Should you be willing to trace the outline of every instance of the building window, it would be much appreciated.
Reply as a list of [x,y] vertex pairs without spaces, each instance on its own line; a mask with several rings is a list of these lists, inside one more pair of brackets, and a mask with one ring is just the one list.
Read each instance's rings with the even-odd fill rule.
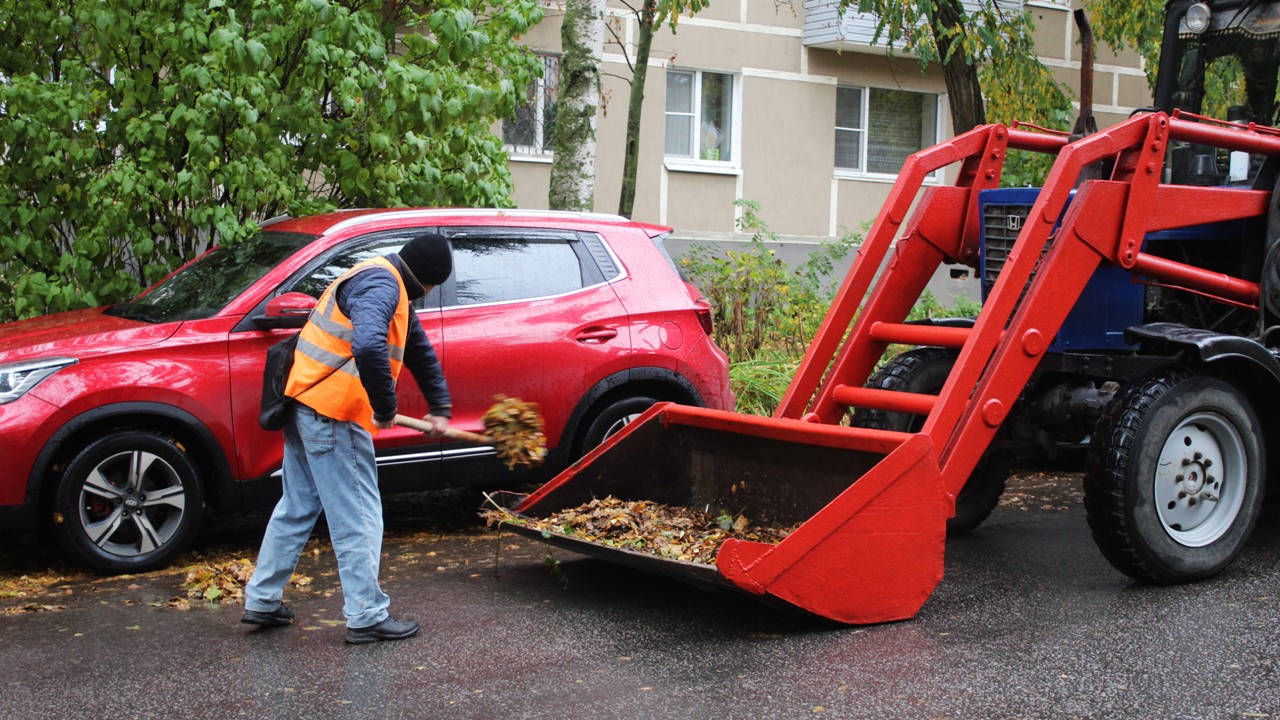
[[837,88],[835,131],[835,165],[837,170],[871,174],[896,175],[909,155],[938,142],[938,95],[878,88],[842,87]]
[[665,155],[669,156],[709,161],[734,162],[735,124],[734,100],[735,76],[727,74],[697,71],[673,71],[667,71]]
[[502,140],[510,153],[521,155],[551,155],[555,116],[558,100],[559,55],[540,54],[543,62],[543,75],[532,81],[528,87],[525,101],[517,107],[513,116],[502,122]]

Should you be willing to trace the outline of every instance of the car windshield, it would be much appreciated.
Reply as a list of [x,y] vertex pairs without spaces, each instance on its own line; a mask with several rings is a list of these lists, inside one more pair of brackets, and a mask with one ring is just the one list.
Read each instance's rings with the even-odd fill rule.
[[314,235],[298,233],[264,231],[235,246],[216,248],[192,264],[184,268],[144,295],[130,302],[110,308],[107,312],[113,315],[153,323],[200,319],[211,317],[247,288],[266,274],[270,269],[314,239]]

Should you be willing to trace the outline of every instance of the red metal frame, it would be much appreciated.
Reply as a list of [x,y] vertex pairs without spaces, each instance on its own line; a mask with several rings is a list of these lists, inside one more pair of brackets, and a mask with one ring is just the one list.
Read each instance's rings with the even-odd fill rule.
[[[884,452],[883,458],[776,546],[730,540],[722,546],[715,565],[721,576],[742,591],[770,597],[842,623],[872,623],[914,616],[941,578],[946,519],[955,512],[953,503],[1096,268],[1107,263],[1130,269],[1140,281],[1173,284],[1225,303],[1257,307],[1258,284],[1141,252],[1141,241],[1150,231],[1266,215],[1270,192],[1222,188],[1189,188],[1160,185],[1167,143],[1180,140],[1270,155],[1280,154],[1280,136],[1200,123],[1155,114],[1140,116],[1070,144],[1062,137],[987,125],[909,157],[773,419],[671,406],[656,409],[528,499],[516,511],[537,515],[550,489],[587,480],[592,461],[626,445],[636,427],[659,421],[664,429],[695,425],[716,433],[778,438],[799,448],[823,446]],[[1057,153],[1057,161],[972,329],[921,327],[903,321],[943,261],[977,263],[979,191],[997,186],[1008,148]],[[960,349],[957,362],[938,396],[870,390],[863,386],[890,343],[941,345]],[[889,433],[839,425],[853,405],[927,415],[919,433]],[[954,162],[962,164],[956,185],[920,191],[925,175]],[[1078,181],[1087,165],[1106,159],[1115,160],[1110,179]],[[694,446],[688,481],[701,471]],[[805,493],[805,477],[794,477],[795,493]],[[1046,255],[1041,252],[1059,226]]]

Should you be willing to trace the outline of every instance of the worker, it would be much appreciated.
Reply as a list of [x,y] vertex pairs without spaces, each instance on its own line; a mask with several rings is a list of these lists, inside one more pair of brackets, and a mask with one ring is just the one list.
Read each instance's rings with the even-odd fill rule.
[[246,587],[244,623],[265,627],[290,625],[294,615],[281,598],[320,512],[324,510],[339,571],[347,623],[346,642],[356,644],[410,638],[420,629],[416,621],[395,619],[387,612],[391,601],[378,582],[384,524],[371,434],[392,427],[397,410],[396,380],[402,366],[409,368],[428,404],[432,438],[440,438],[449,425],[451,402],[441,365],[410,304],[446,280],[452,269],[452,255],[446,238],[432,232],[412,238],[399,252],[360,262],[326,289],[302,330],[284,393],[295,400],[293,414],[284,427],[283,494],[269,520],[253,575]]

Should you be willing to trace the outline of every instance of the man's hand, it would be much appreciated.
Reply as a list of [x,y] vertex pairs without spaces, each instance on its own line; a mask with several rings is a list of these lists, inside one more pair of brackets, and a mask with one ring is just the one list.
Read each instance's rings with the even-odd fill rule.
[[395,424],[394,420],[380,421],[375,418],[373,421],[375,427],[381,430],[386,430],[394,428]]
[[433,426],[433,431],[426,435],[432,439],[439,439],[444,436],[450,425],[450,419],[447,417],[427,414],[423,419],[428,422]]

